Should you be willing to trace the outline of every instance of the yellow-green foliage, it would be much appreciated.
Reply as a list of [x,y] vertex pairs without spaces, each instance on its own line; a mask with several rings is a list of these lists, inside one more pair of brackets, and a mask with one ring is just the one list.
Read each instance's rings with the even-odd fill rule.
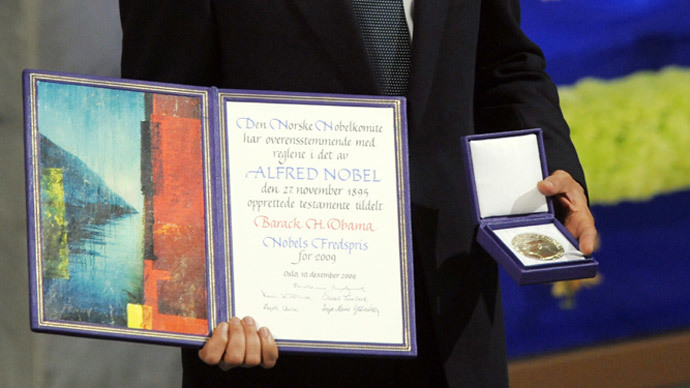
[[658,72],[641,72],[613,81],[585,79],[570,87],[560,87],[561,104],[565,115],[571,127],[571,133],[585,171],[592,203],[612,203],[624,200],[643,200],[657,194],[690,188],[690,69],[670,67]]
[[63,177],[62,170],[58,168],[43,168],[41,176],[41,209],[42,243],[43,275],[47,278],[69,278],[69,255],[67,235],[67,227],[64,196]]

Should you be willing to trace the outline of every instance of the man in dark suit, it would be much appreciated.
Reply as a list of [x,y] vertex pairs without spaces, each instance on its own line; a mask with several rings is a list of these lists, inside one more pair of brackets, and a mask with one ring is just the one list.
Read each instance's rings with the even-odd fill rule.
[[[411,71],[407,90],[410,175],[419,355],[416,359],[283,355],[276,364],[277,349],[268,329],[257,330],[252,321],[235,319],[218,327],[203,350],[183,350],[184,386],[219,386],[225,381],[241,386],[455,386],[494,387],[507,386],[504,330],[496,265],[475,242],[459,139],[468,134],[538,127],[543,128],[548,164],[553,174],[538,185],[542,194],[555,196],[561,220],[580,241],[581,250],[588,255],[594,248],[596,233],[584,190],[584,177],[559,106],[556,88],[546,74],[542,52],[524,36],[519,25],[519,0],[414,0]],[[350,1],[264,0],[198,0],[190,1],[120,0],[123,35],[122,77],[228,88],[359,94],[381,94]],[[259,365],[272,369],[231,367]]]

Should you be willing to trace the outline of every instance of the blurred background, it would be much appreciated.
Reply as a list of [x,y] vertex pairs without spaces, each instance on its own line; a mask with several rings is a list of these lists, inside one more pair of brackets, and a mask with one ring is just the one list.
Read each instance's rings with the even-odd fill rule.
[[539,377],[552,372],[558,384],[540,386],[619,386],[624,387],[689,386],[690,344],[690,264],[690,157],[687,152],[690,146],[690,26],[690,3],[686,0],[523,0],[523,28],[544,50],[547,60],[547,70],[559,87],[561,103],[586,174],[590,200],[601,238],[601,248],[594,254],[600,263],[600,274],[594,279],[520,288],[504,275],[501,280],[504,302],[512,381],[517,386],[539,386]]
[[[509,353],[513,358],[690,329],[690,287],[686,286],[690,278],[690,241],[687,237],[690,230],[690,100],[690,20],[690,3],[686,0],[600,0],[559,1],[523,0],[523,28],[543,49],[547,58],[547,69],[559,88],[562,107],[586,174],[590,200],[601,237],[601,249],[594,255],[600,261],[600,275],[593,280],[518,288],[506,280],[502,283],[509,338]],[[548,335],[555,328],[568,328],[555,335]]]
[[[665,375],[631,381],[621,376],[619,385],[609,382],[591,386],[681,386],[689,381],[682,372],[690,365],[688,339],[690,331],[690,238],[690,96],[690,1],[678,0],[523,0],[523,28],[545,51],[549,72],[560,89],[563,108],[587,175],[590,197],[603,245],[595,256],[600,261],[600,275],[587,281],[520,287],[501,274],[510,365],[535,365],[542,370],[560,356],[560,369],[570,370],[575,386],[584,386],[570,360],[602,359],[600,352],[632,358],[638,353],[659,354],[661,366],[649,366],[644,375]],[[179,387],[181,375],[178,349],[165,347],[30,333],[29,328],[21,72],[25,68],[117,77],[119,73],[120,32],[117,2],[101,0],[84,1],[68,0],[0,0],[0,245],[0,365],[0,387]],[[529,386],[516,375],[514,386]]]
[[119,61],[121,36],[117,1],[95,0],[89,1],[67,0],[0,0],[0,137],[0,247],[0,304],[3,312],[0,316],[0,387],[12,388],[75,387],[178,387],[181,382],[180,356],[178,348],[97,340],[31,333],[29,329],[28,285],[24,183],[22,94],[21,85],[21,73],[24,68],[30,68],[115,77],[119,76]]

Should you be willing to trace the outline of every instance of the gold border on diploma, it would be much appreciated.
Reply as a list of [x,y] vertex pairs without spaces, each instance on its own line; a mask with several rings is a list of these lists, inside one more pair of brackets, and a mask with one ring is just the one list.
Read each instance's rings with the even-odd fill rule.
[[230,222],[229,206],[230,202],[227,159],[228,155],[226,133],[226,101],[255,102],[273,102],[299,104],[346,105],[380,107],[392,107],[394,114],[394,131],[397,196],[398,224],[399,236],[401,287],[403,323],[403,342],[399,344],[358,343],[319,341],[276,340],[279,346],[310,350],[361,351],[395,353],[409,353],[412,349],[412,329],[414,325],[411,315],[411,301],[409,271],[410,253],[408,249],[408,229],[405,204],[405,149],[406,139],[403,138],[403,108],[401,99],[374,98],[363,96],[327,96],[284,93],[248,93],[229,91],[219,91],[217,118],[219,125],[220,139],[219,144],[222,175],[222,215],[225,234],[224,245],[226,288],[226,313],[229,318],[233,315],[233,291],[232,276]]

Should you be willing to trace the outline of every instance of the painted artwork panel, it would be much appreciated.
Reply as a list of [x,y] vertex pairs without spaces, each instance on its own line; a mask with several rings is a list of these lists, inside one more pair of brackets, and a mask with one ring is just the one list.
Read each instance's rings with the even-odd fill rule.
[[39,152],[40,224],[41,263],[43,314],[44,320],[204,335],[208,334],[204,196],[204,176],[200,98],[196,97],[38,80],[37,85],[37,119]]

